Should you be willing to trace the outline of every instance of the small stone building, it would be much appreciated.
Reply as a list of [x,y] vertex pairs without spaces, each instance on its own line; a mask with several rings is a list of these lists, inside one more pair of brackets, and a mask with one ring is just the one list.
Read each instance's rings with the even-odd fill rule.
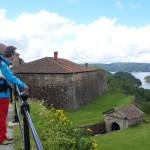
[[31,98],[43,99],[46,100],[49,105],[53,104],[56,108],[68,109],[73,110],[73,109],[77,109],[87,104],[103,93],[107,88],[105,71],[101,70],[95,70],[90,68],[86,62],[86,65],[80,65],[68,60],[60,58],[58,58],[58,53],[54,51],[54,57],[47,57],[36,60],[16,67],[13,67],[14,72],[29,86],[30,90],[29,89],[29,94]]
[[135,106],[136,105],[131,104],[127,106],[115,107],[103,113],[104,114],[104,118],[106,125],[106,131],[109,132],[122,129],[125,128],[127,128],[133,125],[138,123],[142,123],[143,121],[144,113]]

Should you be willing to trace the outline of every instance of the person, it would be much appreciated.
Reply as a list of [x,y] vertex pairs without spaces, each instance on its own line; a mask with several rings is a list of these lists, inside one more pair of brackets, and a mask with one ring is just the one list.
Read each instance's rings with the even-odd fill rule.
[[12,63],[14,59],[15,51],[17,48],[13,46],[9,46],[5,48],[4,55],[0,55],[0,145],[6,145],[11,144],[15,141],[11,138],[8,138],[6,135],[7,131],[6,122],[8,112],[9,104],[9,99],[11,95],[10,96],[11,91],[10,88],[10,84],[15,84],[17,85],[25,91],[29,90],[28,89],[28,86],[17,77],[14,75],[12,71],[9,67]]

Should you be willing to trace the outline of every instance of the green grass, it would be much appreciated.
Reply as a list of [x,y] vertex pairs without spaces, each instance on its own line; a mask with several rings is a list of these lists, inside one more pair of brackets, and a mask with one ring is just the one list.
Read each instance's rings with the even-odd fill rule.
[[[89,104],[77,110],[71,111],[65,111],[65,115],[74,123],[78,125],[92,124],[103,120],[103,112],[113,107],[125,105],[128,105],[135,98],[132,96],[122,94],[107,92],[100,96]],[[131,147],[134,149],[133,146],[136,146],[136,142],[140,144],[142,142],[141,146],[143,147],[144,143],[147,147],[148,144],[150,146],[149,142],[150,136],[149,132],[150,130],[150,123],[144,123],[145,124],[135,126],[131,128],[107,134],[95,136],[91,137],[97,142],[99,149],[97,150],[114,150],[112,149],[118,150],[122,150],[120,149],[126,150]],[[40,101],[30,101],[30,114],[33,122],[38,133],[39,128],[41,128],[41,124],[49,120],[49,115],[50,111],[44,108]],[[15,127],[14,130],[15,146],[15,150],[20,150],[22,149],[22,145],[20,136],[20,132],[19,127]],[[31,144],[32,146],[32,150],[36,150],[35,145],[32,138]],[[145,149],[140,149],[143,150]],[[150,122],[150,118],[149,121]]]
[[77,110],[69,111],[65,111],[66,116],[68,116],[70,120],[79,125],[91,124],[94,123],[99,122],[103,120],[103,112],[109,109],[117,106],[128,105],[134,98],[133,96],[129,96],[122,94],[107,92],[100,96],[89,104]]
[[149,150],[150,148],[150,116],[147,116],[146,118],[147,122],[145,122],[142,124],[135,125],[129,128],[117,131],[118,132],[113,132],[106,134],[95,136],[93,138],[96,142],[98,145],[98,149],[101,150]]
[[[39,130],[41,127],[42,123],[47,122],[49,118],[49,113],[50,111],[43,106],[41,102],[42,101],[35,100],[31,100],[30,102],[29,100],[30,110],[30,114],[32,121],[33,122],[38,135],[39,135]],[[15,143],[15,147],[14,145],[15,150],[22,150],[23,143],[22,145],[22,143],[20,130],[19,126],[14,126],[13,131],[14,129],[14,135]],[[31,133],[31,129],[30,132],[30,140],[31,150],[37,150],[33,137]],[[20,110],[20,101],[18,101],[18,109]],[[20,118],[22,119],[22,115],[20,111]],[[23,125],[23,120],[22,123]]]

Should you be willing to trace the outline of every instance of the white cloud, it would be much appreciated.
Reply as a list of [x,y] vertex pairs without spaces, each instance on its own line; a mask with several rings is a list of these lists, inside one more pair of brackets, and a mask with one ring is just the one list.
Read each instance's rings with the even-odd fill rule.
[[126,6],[123,6],[121,1],[120,0],[116,0],[115,3],[118,8],[124,8]]
[[131,9],[136,9],[142,7],[142,4],[138,3],[128,3],[128,7]]
[[136,2],[132,3],[134,2],[129,2],[129,1],[125,3],[121,3],[123,2],[120,0],[116,0],[115,3],[116,7],[120,9],[136,9],[142,7],[142,4],[137,2]]
[[0,9],[0,22],[2,22],[5,18],[6,10],[4,9]]
[[59,51],[59,57],[68,59],[74,61],[78,63],[86,63],[84,62],[93,63],[95,62],[100,63],[121,62],[125,61],[136,62],[150,62],[150,25],[144,26],[140,28],[136,28],[134,27],[130,28],[124,25],[116,25],[117,18],[109,19],[111,18],[101,17],[97,20],[93,21],[92,23],[87,25],[83,24],[76,24],[71,20],[60,16],[56,13],[52,13],[42,10],[36,14],[32,14],[24,13],[17,17],[15,21],[9,20],[6,17],[6,10],[0,10],[0,43],[8,45],[13,45],[17,47],[21,57],[27,62],[44,57],[48,56],[53,57],[53,51]]

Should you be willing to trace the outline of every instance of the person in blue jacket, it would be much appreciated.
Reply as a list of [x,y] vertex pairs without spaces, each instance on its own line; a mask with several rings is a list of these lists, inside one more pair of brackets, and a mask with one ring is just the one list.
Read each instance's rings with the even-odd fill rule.
[[0,55],[0,144],[2,145],[6,145],[14,143],[12,137],[11,139],[6,136],[7,130],[6,125],[7,113],[8,115],[9,100],[11,92],[10,89],[10,84],[15,84],[22,88],[25,92],[26,91],[28,90],[28,86],[24,83],[17,77],[14,75],[12,71],[9,67],[10,66],[11,66],[14,59],[14,58],[16,47],[11,46],[7,46],[4,52],[4,56]]

